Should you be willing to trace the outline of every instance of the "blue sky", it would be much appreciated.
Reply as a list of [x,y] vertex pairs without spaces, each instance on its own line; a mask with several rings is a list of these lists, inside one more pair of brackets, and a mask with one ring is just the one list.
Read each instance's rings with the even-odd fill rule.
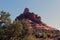
[[16,17],[17,16],[21,14],[23,12],[24,8],[28,7],[30,10],[30,12],[35,12],[33,13],[37,14],[42,17],[42,21],[49,25],[50,26],[54,27],[58,29],[60,29],[59,25],[60,27],[60,17],[59,19],[60,15],[60,0],[0,0],[0,11],[4,10],[5,11],[10,13],[11,14],[11,18],[13,21]]

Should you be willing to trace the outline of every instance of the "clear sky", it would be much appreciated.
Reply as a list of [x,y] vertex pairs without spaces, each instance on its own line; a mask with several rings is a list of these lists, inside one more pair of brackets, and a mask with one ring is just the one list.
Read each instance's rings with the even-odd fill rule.
[[59,19],[60,15],[60,0],[0,0],[0,11],[5,10],[3,11],[10,12],[11,16],[11,18],[13,21],[16,17],[17,16],[23,12],[24,8],[28,7],[30,10],[30,12],[35,12],[33,13],[37,14],[42,17],[42,21],[51,26],[56,28],[60,30],[60,26],[59,28],[60,24],[60,17]]

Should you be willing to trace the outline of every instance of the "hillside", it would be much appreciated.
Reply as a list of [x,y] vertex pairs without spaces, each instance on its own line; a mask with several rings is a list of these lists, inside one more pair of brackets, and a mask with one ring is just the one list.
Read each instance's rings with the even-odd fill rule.
[[41,17],[34,13],[29,12],[29,9],[27,8],[25,8],[23,13],[16,17],[14,21],[11,23],[10,15],[11,14],[3,11],[0,12],[0,40],[60,40],[60,31],[47,25],[47,24],[42,21],[41,22]]
[[[43,35],[45,35],[46,36],[47,35],[48,38],[46,39],[45,40],[60,40],[60,31],[54,28],[52,28],[51,26],[49,26],[45,23],[43,21],[41,21],[41,17],[34,13],[29,12],[29,9],[27,8],[24,9],[24,12],[17,17],[16,17],[15,22],[17,20],[21,21],[25,19],[26,22],[29,22],[30,25],[27,27],[32,28],[38,31],[37,32],[34,32],[38,34],[35,34],[36,38],[39,38],[40,40],[44,40],[44,36]],[[42,32],[41,32],[42,31]],[[37,32],[38,32],[38,33]],[[46,32],[46,33],[45,32]],[[57,32],[57,33],[56,33]],[[44,33],[45,33],[45,34]],[[42,36],[41,35],[42,35]],[[42,38],[42,39],[41,39]]]
[[43,22],[41,21],[41,17],[36,14],[29,12],[29,10],[30,9],[26,8],[23,13],[19,15],[16,19],[20,20],[27,19],[29,19],[26,21],[30,22],[31,26],[32,27],[36,27],[34,28],[40,29],[53,30],[58,30],[49,26]]

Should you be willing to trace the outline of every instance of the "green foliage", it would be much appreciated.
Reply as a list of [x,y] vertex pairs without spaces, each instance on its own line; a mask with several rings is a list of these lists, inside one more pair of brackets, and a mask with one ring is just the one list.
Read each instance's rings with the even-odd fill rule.
[[3,22],[5,25],[6,26],[10,24],[11,24],[10,14],[7,12],[1,11],[0,14],[0,26],[1,26]]
[[[44,38],[44,40],[48,39],[48,35],[50,35],[52,38],[53,34],[55,36],[60,35],[60,32],[56,31],[48,31],[44,29],[39,29],[41,30],[34,28],[30,28],[31,25],[28,19],[24,19],[20,20],[16,19],[18,20],[13,21],[13,23],[11,23],[10,16],[10,14],[3,11],[1,11],[0,14],[0,24],[4,23],[5,25],[2,27],[0,27],[0,40],[41,40],[39,39],[43,40]],[[37,34],[42,33],[43,34],[43,38],[39,38],[35,36],[37,35],[40,36],[42,36]]]

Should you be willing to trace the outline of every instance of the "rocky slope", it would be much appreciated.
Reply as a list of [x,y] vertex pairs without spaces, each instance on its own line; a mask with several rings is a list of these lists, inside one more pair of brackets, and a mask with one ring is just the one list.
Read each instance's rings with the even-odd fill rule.
[[29,26],[31,27],[39,29],[52,30],[58,30],[49,26],[43,22],[41,21],[41,17],[33,13],[29,12],[29,9],[27,8],[25,8],[23,13],[21,14],[17,17],[16,18],[15,20],[19,19],[17,20],[29,19],[26,21],[30,22],[31,25]]

